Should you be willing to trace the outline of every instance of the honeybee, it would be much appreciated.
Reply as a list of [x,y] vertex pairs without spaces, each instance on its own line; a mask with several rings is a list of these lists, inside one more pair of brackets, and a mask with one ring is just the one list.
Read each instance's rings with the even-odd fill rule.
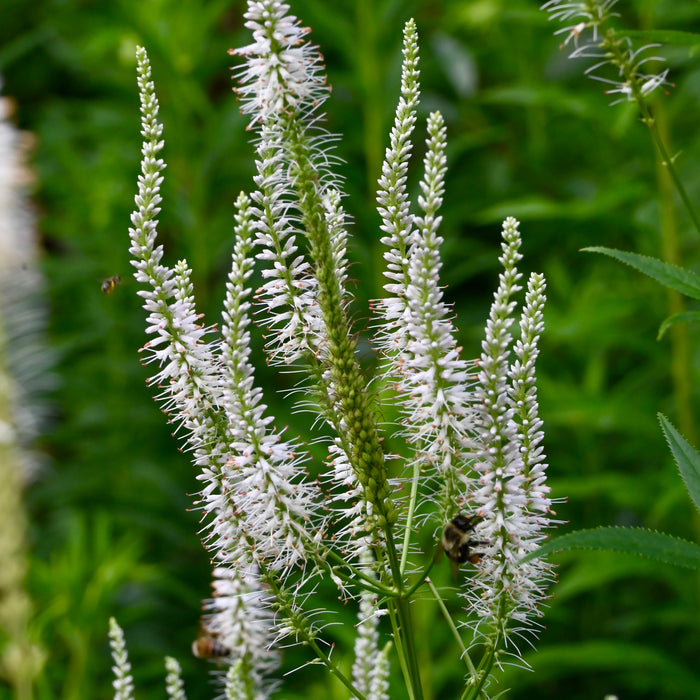
[[475,526],[483,520],[483,516],[467,516],[459,513],[445,526],[441,539],[441,545],[446,555],[450,560],[453,571],[456,571],[459,565],[468,562],[475,564],[479,562],[484,553],[472,551],[473,547],[485,546],[489,544],[487,541],[471,539]]
[[119,275],[114,275],[104,280],[101,285],[101,292],[107,295],[111,295],[114,291],[117,285],[121,283],[121,279]]
[[231,655],[231,650],[217,639],[209,635],[203,634],[192,642],[191,650],[194,656],[201,659],[217,659]]

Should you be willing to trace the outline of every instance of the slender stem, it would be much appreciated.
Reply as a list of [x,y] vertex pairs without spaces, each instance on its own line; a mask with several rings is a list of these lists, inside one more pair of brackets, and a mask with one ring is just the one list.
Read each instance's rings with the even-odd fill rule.
[[[681,431],[689,441],[693,442],[694,425],[691,396],[692,380],[690,376],[690,343],[688,335],[688,324],[678,323],[671,326],[669,335],[671,346],[671,375],[673,383],[673,393]],[[681,264],[680,244],[676,218],[672,183],[669,170],[664,164],[660,163],[656,166],[660,197],[660,218],[662,242],[662,259],[676,265]],[[672,316],[683,311],[683,296],[675,290],[667,289],[668,316]],[[667,112],[661,102],[655,112],[655,126],[662,141],[667,140]]]
[[[436,558],[435,554],[430,560],[429,564],[424,570],[418,577],[416,583],[412,586],[406,591],[405,596],[408,599],[410,599],[419,587],[423,585],[426,581],[429,574],[433,567],[436,562]],[[438,552],[441,553],[442,549],[438,547]]]
[[400,564],[400,572],[402,579],[404,574],[408,556],[410,543],[410,539],[412,532],[412,525],[417,499],[418,486],[420,475],[420,467],[418,461],[414,459],[412,481],[406,525],[404,534],[404,538]]
[[696,230],[700,235],[700,222],[693,206],[671,158],[659,131],[658,126],[647,105],[641,98],[638,103],[642,116],[642,120],[648,128],[662,159],[662,163],[668,171],[684,206]]
[[351,681],[336,665],[331,662],[330,657],[325,654],[316,641],[314,633],[299,608],[295,609],[287,602],[287,597],[277,581],[270,571],[266,570],[261,566],[261,577],[270,588],[277,602],[277,610],[285,619],[287,623],[291,627],[301,640],[313,650],[317,657],[340,682],[359,700],[367,700],[365,696],[355,688]]
[[364,582],[362,587],[379,595],[390,597],[397,597],[398,593],[396,589],[384,585],[359,569],[347,563],[347,561],[331,549],[324,549],[320,554],[319,559],[323,561],[331,559],[338,564],[338,568],[332,568],[327,564],[334,574],[346,581],[355,583],[358,578]]
[[409,603],[404,590],[400,567],[395,547],[391,525],[387,524],[385,528],[386,540],[386,551],[393,579],[396,587],[401,592],[395,603],[395,609],[398,620],[398,630],[395,629],[401,640],[401,644],[405,657],[405,661],[408,673],[407,681],[412,697],[416,700],[423,700],[423,692],[414,640],[414,631]]
[[477,672],[472,662],[468,652],[450,614],[445,605],[437,589],[430,578],[426,577],[425,581],[433,593],[435,599],[461,651],[461,656],[464,660],[469,670],[470,675],[473,679]]
[[502,634],[500,631],[502,622],[505,618],[505,609],[506,603],[505,599],[501,596],[498,612],[494,615],[493,630],[492,635],[486,635],[485,650],[478,667],[474,678],[475,683],[471,688],[468,684],[460,700],[472,700],[481,697],[485,686],[496,658],[496,650],[499,649],[502,639]]
[[359,700],[367,700],[365,696],[358,690],[355,687],[352,683],[330,660],[324,653],[313,638],[309,638],[307,642],[309,646],[316,654],[319,659],[338,680]]
[[462,695],[460,700],[472,700],[480,697],[484,688],[486,681],[488,678],[495,659],[495,652],[498,645],[498,634],[495,639],[493,639],[479,665],[474,677],[476,681],[475,686],[467,685]]
[[399,619],[400,631],[405,641],[405,647],[409,670],[411,673],[412,683],[416,700],[423,700],[423,693],[418,661],[414,640],[414,629],[412,620],[412,616],[408,600],[400,597],[397,601],[397,611]]
[[403,642],[403,637],[400,631],[400,624],[397,619],[396,608],[395,609],[396,602],[392,600],[387,602],[387,608],[392,627],[395,647],[406,685],[409,696],[409,700],[415,700],[415,696],[413,690],[413,685],[411,681],[411,677],[406,658]]

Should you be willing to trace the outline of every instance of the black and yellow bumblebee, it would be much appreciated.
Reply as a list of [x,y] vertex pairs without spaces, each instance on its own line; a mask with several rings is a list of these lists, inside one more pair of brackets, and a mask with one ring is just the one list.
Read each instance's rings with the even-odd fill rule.
[[454,573],[456,573],[460,564],[468,562],[476,564],[480,561],[484,553],[474,550],[474,548],[488,546],[488,541],[472,539],[474,529],[477,524],[483,520],[482,516],[469,516],[462,514],[457,514],[444,528],[441,539],[441,547],[449,560]]

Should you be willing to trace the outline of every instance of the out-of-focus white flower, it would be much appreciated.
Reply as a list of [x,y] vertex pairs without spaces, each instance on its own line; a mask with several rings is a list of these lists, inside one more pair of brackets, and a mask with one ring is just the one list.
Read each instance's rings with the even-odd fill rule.
[[206,632],[225,648],[234,660],[243,660],[251,685],[265,693],[269,690],[269,674],[279,666],[280,660],[279,653],[270,647],[274,639],[275,624],[270,602],[271,594],[264,589],[259,579],[259,570],[253,563],[246,569],[221,566],[213,570],[213,597],[204,602],[205,616],[203,621]]
[[123,630],[119,626],[114,618],[110,618],[109,623],[109,637],[113,660],[115,665],[112,668],[115,678],[112,684],[114,688],[115,692],[114,700],[133,700],[133,693],[134,689],[133,678],[131,675],[131,666],[128,660],[128,654],[125,642]]
[[43,279],[37,265],[38,253],[33,218],[30,211],[27,186],[32,179],[26,162],[28,135],[21,133],[10,121],[12,102],[0,96],[0,563],[0,637],[3,641],[0,656],[0,674],[13,695],[31,694],[34,681],[39,675],[45,656],[40,647],[33,643],[31,630],[32,602],[25,589],[25,579],[28,568],[26,528],[27,521],[23,503],[23,488],[38,471],[41,458],[32,444],[43,424],[46,412],[44,397],[51,384],[50,370],[52,357],[44,337],[47,321]]
[[[596,63],[585,70],[585,74],[595,80],[611,85],[605,94],[620,94],[622,98],[611,103],[616,104],[622,101],[641,101],[661,86],[672,86],[667,79],[668,69],[658,72],[649,72],[644,66],[648,63],[659,63],[665,61],[663,57],[646,55],[649,50],[659,48],[659,44],[648,44],[634,51],[630,38],[618,33],[612,28],[604,26],[609,19],[620,15],[611,11],[617,0],[582,0],[578,2],[566,2],[562,0],[549,0],[540,7],[549,13],[549,19],[567,22],[575,18],[580,21],[555,31],[555,35],[566,35],[561,50],[573,42],[574,48],[569,58],[590,58],[597,59]],[[608,65],[614,69],[610,75],[600,73]]]
[[177,660],[172,657],[166,657],[165,664],[167,673],[166,678],[166,690],[169,700],[187,700],[181,675],[182,671],[180,665]]

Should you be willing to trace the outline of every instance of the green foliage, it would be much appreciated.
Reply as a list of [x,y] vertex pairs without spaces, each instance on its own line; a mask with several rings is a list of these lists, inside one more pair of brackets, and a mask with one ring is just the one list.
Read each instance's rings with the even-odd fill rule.
[[[700,546],[665,534],[641,528],[607,527],[598,528],[573,532],[559,537],[544,544],[537,553],[538,556],[546,556],[554,552],[584,549],[619,552],[647,557],[663,563],[700,570]],[[528,555],[523,561],[533,558],[533,555]]]
[[665,416],[659,413],[659,420],[664,433],[688,492],[696,507],[700,511],[700,455],[683,437],[668,420]]
[[582,250],[588,252],[598,252],[617,259],[642,272],[667,287],[694,299],[700,299],[700,276],[687,269],[667,263],[655,258],[634,253],[600,247],[587,247]]
[[[4,0],[0,25],[0,64],[5,94],[16,98],[18,124],[35,134],[36,197],[49,291],[52,342],[60,355],[54,427],[41,442],[52,461],[27,492],[32,542],[30,582],[49,658],[37,698],[110,698],[107,620],[113,614],[125,628],[136,684],[144,698],[162,697],[164,655],[178,657],[190,700],[212,697],[202,662],[190,658],[189,645],[196,634],[200,599],[208,594],[208,562],[197,538],[197,513],[187,513],[198,484],[146,391],[136,349],[143,343],[141,310],[129,277],[126,230],[140,154],[133,46],[147,45],[156,72],[168,144],[165,202],[161,230],[172,262],[185,255],[192,264],[202,312],[221,307],[231,244],[233,199],[251,183],[252,155],[228,80],[228,47],[243,45],[242,2],[165,1],[76,2]],[[372,199],[399,82],[401,25],[415,16],[423,49],[424,110],[439,108],[446,118],[450,145],[443,228],[446,292],[455,305],[466,355],[477,356],[480,327],[494,284],[497,225],[506,213],[523,218],[525,260],[548,278],[548,300],[538,373],[553,496],[569,496],[557,511],[573,530],[605,524],[653,528],[699,542],[700,527],[653,418],[660,410],[672,417],[690,443],[699,387],[694,350],[679,376],[690,391],[690,417],[677,400],[669,370],[673,333],[682,329],[691,348],[699,347],[695,326],[673,326],[660,343],[654,339],[661,320],[677,312],[657,284],[609,261],[579,254],[583,246],[606,246],[667,260],[662,225],[675,233],[678,263],[697,271],[699,246],[683,213],[668,218],[668,196],[646,129],[628,105],[609,106],[600,86],[582,77],[583,66],[567,60],[536,0],[340,0],[291,0],[324,52],[333,89],[328,128],[345,136],[339,146],[358,241],[351,251],[359,310],[379,291],[378,234]],[[638,559],[587,552],[561,554],[560,580],[537,655],[527,658],[537,673],[506,675],[498,688],[511,687],[510,698],[590,698],[614,692],[622,698],[699,697],[700,683],[693,672],[700,650],[694,614],[699,606],[697,573]],[[670,39],[667,54],[675,87],[652,105],[670,136],[676,166],[693,200],[700,194],[700,133],[697,128],[700,65],[691,41],[679,45]],[[632,0],[619,6],[625,24],[638,29],[698,31],[700,6],[695,0]],[[455,660],[445,654],[453,640],[435,635],[431,610],[415,615],[427,644],[417,651],[438,697],[454,697]],[[343,690],[322,685],[311,668],[293,676],[289,698],[343,698]],[[279,424],[299,433],[309,416],[290,415],[271,385],[264,396]],[[74,657],[85,671],[73,696],[65,684]],[[117,273],[124,281],[110,298],[100,293],[100,281]],[[436,585],[452,585],[445,565],[433,572]],[[284,662],[291,668],[306,660],[290,652]],[[335,630],[338,652],[346,642],[340,624]],[[362,339],[366,319],[356,316],[354,326]]]

